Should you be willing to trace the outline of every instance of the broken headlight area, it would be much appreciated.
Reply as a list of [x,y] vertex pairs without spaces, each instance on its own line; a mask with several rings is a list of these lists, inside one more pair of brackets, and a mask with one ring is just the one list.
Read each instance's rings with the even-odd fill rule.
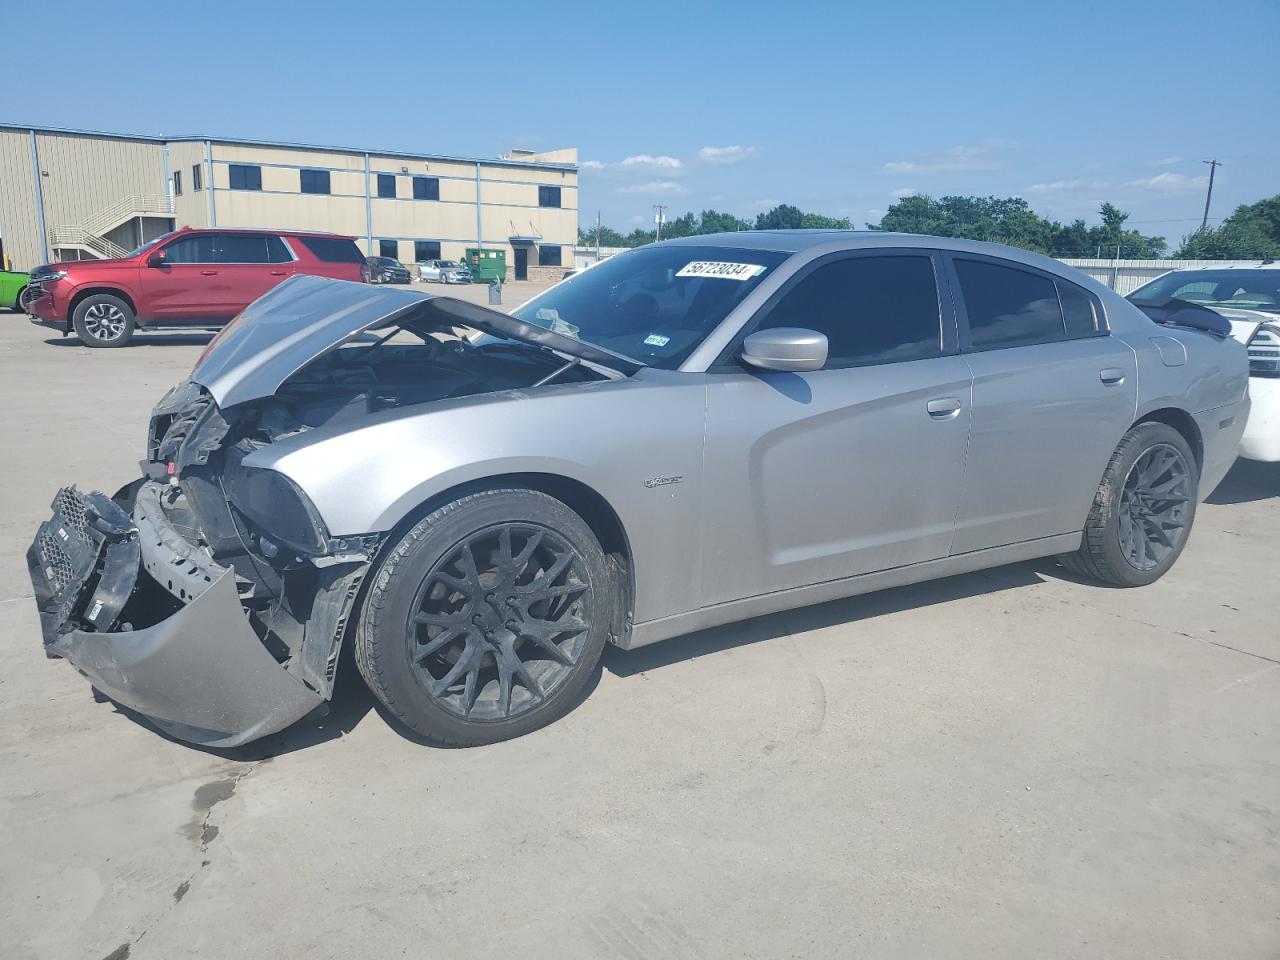
[[[216,556],[200,534],[200,524],[180,484],[149,481],[139,485],[131,516],[120,501],[66,487],[54,498],[52,518],[40,527],[27,556],[47,654],[69,660],[102,694],[146,716],[174,737],[211,746],[232,746],[277,732],[323,704],[331,694],[342,636],[369,564],[365,553],[328,558],[322,566],[293,561],[273,566],[267,558],[243,546],[236,555]],[[362,538],[361,546],[376,550],[376,538]]]

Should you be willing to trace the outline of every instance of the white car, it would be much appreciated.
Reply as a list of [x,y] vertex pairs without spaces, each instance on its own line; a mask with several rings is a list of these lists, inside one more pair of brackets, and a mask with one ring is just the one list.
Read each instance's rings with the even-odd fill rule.
[[449,260],[431,260],[418,262],[420,279],[425,282],[458,283],[472,283],[472,275],[468,267],[455,261]]
[[1166,273],[1129,294],[1127,299],[1145,310],[1211,310],[1230,322],[1232,336],[1247,345],[1250,370],[1249,386],[1252,408],[1241,442],[1240,455],[1248,459],[1272,462],[1280,461],[1280,263],[1264,261],[1255,265],[1180,268]]

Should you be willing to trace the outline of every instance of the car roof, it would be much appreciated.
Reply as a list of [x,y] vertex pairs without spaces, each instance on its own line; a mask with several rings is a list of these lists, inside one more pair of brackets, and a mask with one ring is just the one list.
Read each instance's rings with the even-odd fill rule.
[[821,247],[816,253],[828,253],[846,250],[885,248],[918,248],[984,255],[1020,263],[1080,281],[1082,274],[1058,260],[1022,248],[980,241],[884,231],[809,229],[790,230],[757,230],[687,237],[663,241],[661,245],[703,246],[775,251],[793,255]]
[[307,237],[318,237],[331,239],[354,240],[350,236],[327,232],[286,229],[256,228],[250,228],[231,226],[222,226],[205,228],[185,226],[173,231],[173,233],[236,233]]
[[1232,263],[1216,264],[1210,261],[1192,266],[1175,267],[1171,272],[1197,272],[1237,270],[1247,270],[1254,271],[1259,270],[1280,271],[1280,264],[1272,260],[1261,260],[1255,263]]

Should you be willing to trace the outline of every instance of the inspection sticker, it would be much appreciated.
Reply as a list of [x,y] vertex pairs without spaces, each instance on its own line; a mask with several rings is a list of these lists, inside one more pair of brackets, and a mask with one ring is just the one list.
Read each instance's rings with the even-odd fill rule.
[[662,347],[667,345],[670,341],[670,337],[658,334],[650,334],[642,342],[646,345]]
[[766,270],[765,266],[752,264],[728,262],[708,261],[694,261],[687,264],[675,274],[679,277],[710,277],[743,281],[759,276]]

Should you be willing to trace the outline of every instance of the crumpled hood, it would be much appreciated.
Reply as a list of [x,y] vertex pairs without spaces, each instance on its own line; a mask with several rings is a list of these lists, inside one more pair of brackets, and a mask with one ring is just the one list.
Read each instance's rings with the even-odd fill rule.
[[286,380],[305,365],[367,330],[399,324],[423,332],[466,326],[494,336],[536,344],[626,373],[633,373],[643,365],[612,352],[467,301],[399,288],[299,275],[284,281],[249,306],[211,341],[194,368],[190,379],[206,388],[221,408],[273,395]]

